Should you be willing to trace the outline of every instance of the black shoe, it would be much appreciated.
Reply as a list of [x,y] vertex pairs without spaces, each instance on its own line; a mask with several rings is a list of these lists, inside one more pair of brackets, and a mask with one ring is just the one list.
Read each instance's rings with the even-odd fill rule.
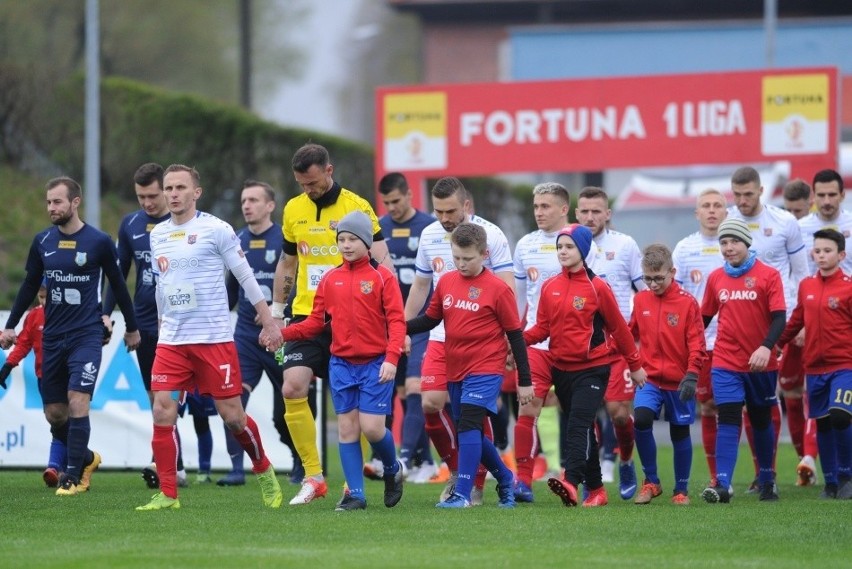
[[760,488],[759,501],[778,501],[779,497],[776,491],[775,482],[762,482]]
[[720,485],[706,488],[702,493],[702,498],[708,503],[730,503],[730,495],[728,489]]
[[823,490],[818,497],[821,499],[836,499],[838,492],[838,485],[833,483],[826,483]]
[[159,478],[157,473],[153,465],[149,467],[145,467],[142,471],[142,477],[146,484],[149,489],[157,489],[160,487]]
[[836,498],[839,500],[847,500],[852,499],[852,479],[848,479],[845,481],[840,483],[837,491]]
[[390,508],[395,506],[401,499],[403,494],[404,472],[402,463],[397,459],[398,471],[394,474],[385,474],[383,477],[385,486],[384,493],[384,503],[386,507]]
[[346,511],[365,510],[367,506],[366,502],[363,499],[346,494],[337,504],[334,511]]
[[231,471],[221,478],[216,482],[217,486],[228,487],[237,486],[241,486],[245,485],[245,473],[238,471]]

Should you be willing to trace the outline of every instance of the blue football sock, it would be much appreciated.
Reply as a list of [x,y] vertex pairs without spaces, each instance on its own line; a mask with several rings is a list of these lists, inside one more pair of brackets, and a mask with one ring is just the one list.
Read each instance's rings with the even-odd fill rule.
[[652,428],[644,429],[634,428],[636,449],[640,459],[645,478],[649,481],[655,484],[661,483],[658,476],[657,459],[657,449]]
[[838,480],[848,480],[852,474],[852,427],[848,426],[842,430],[834,429],[837,452],[837,464]]
[[834,429],[829,429],[825,431],[817,431],[817,443],[819,455],[819,459],[823,473],[824,480],[826,484],[838,484],[837,471],[837,453],[836,438]]
[[67,450],[68,462],[66,473],[71,479],[78,483],[81,475],[84,464],[90,457],[90,451],[87,449],[90,436],[90,420],[88,416],[76,418],[69,418],[68,422],[69,424],[67,443]]
[[774,481],[773,459],[775,450],[774,437],[774,427],[771,422],[765,429],[753,429],[753,434],[755,453],[759,467],[759,481],[762,483]]
[[733,474],[737,459],[738,449],[740,434],[740,426],[732,424],[722,423],[718,425],[717,434],[716,452],[717,464],[717,478],[718,482],[722,487],[726,488],[731,484]]
[[63,471],[67,462],[67,455],[66,446],[63,442],[56,438],[52,438],[49,451],[48,467],[56,469],[58,471]]
[[339,451],[343,473],[351,496],[365,500],[363,468],[363,456],[360,441],[356,441],[349,443],[339,443]]
[[606,460],[615,461],[616,457],[616,450],[618,443],[613,424],[609,417],[607,417],[602,421],[601,428],[601,433],[603,441],[603,445],[602,460]]
[[692,440],[689,436],[677,441],[673,441],[673,449],[674,465],[675,483],[674,492],[680,492],[687,493],[688,489],[688,482],[690,477],[693,454]]
[[421,463],[434,463],[434,459],[431,450],[431,443],[424,427],[422,430],[416,447],[415,456],[419,461]]
[[481,459],[483,446],[482,441],[482,432],[478,430],[471,430],[458,433],[459,448],[458,453],[458,479],[456,484],[455,491],[469,501],[473,485],[473,481]]
[[500,484],[509,484],[513,482],[514,476],[511,470],[506,467],[500,456],[500,454],[493,442],[483,435],[481,439],[482,448],[481,449],[481,457],[480,461],[489,471]]
[[232,471],[238,473],[244,472],[244,450],[231,431],[226,426],[224,427],[225,433],[226,446],[232,465]]
[[399,469],[396,458],[396,450],[395,445],[391,431],[386,428],[384,437],[380,440],[376,442],[369,442],[374,453],[383,463],[385,474],[395,474]]
[[425,419],[422,409],[422,397],[420,393],[410,394],[406,396],[406,411],[403,419],[402,430],[402,438],[400,452],[400,457],[410,466],[413,459],[415,458],[422,434],[425,433]]
[[208,429],[206,432],[198,433],[199,470],[201,473],[209,473],[211,470],[211,460],[213,449],[213,440],[211,431]]

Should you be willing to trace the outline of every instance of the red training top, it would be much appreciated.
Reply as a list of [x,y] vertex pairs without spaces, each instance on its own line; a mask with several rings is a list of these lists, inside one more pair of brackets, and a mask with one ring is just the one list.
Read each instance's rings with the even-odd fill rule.
[[550,337],[549,349],[553,358],[553,365],[561,370],[573,371],[610,364],[614,359],[616,348],[626,359],[631,371],[638,371],[642,366],[641,358],[614,296],[608,284],[585,268],[571,273],[564,266],[562,272],[548,279],[542,286],[535,325],[524,332],[525,342],[530,346]]
[[634,295],[634,307],[629,326],[634,338],[640,343],[640,350],[649,382],[664,390],[675,390],[688,371],[698,375],[707,356],[704,328],[699,305],[693,296],[682,289],[677,282],[673,281],[660,297],[649,290],[644,290]]
[[852,369],[852,354],[849,343],[852,332],[852,278],[839,270],[826,278],[820,274],[809,276],[802,280],[799,287],[797,304],[786,327],[779,340],[778,345],[782,346],[792,340],[802,328],[806,328],[803,358],[805,373],[810,374],[822,374],[844,369]]
[[[785,301],[781,278],[777,270],[757,260],[749,271],[738,277],[732,277],[726,274],[723,268],[715,269],[708,278],[702,305],[702,316],[712,316],[719,313],[717,337],[713,352],[712,366],[736,372],[750,372],[749,360],[753,352],[760,347],[766,338],[771,320],[770,312],[785,311]],[[777,358],[770,357],[766,372],[778,369]]]
[[15,367],[24,359],[31,349],[35,352],[35,371],[38,378],[42,378],[42,363],[43,359],[42,340],[44,324],[45,319],[43,306],[37,306],[30,310],[25,318],[21,333],[18,335],[16,343],[12,351],[7,355],[7,362],[10,366]]
[[395,276],[390,270],[374,261],[367,255],[353,262],[347,262],[326,272],[319,282],[311,314],[304,320],[281,329],[285,341],[309,339],[323,332],[327,315],[331,317],[332,335],[331,354],[354,363],[365,363],[384,353],[386,362],[397,365],[404,346],[406,328],[401,291]]

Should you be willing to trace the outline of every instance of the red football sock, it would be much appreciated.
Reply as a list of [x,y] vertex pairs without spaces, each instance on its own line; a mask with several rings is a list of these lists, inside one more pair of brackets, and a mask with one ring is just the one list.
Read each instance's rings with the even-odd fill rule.
[[241,433],[233,433],[236,439],[248,455],[253,465],[253,473],[261,473],[268,469],[271,463],[265,454],[259,430],[251,416],[246,415],[246,427]]
[[744,408],[743,413],[743,425],[748,443],[751,451],[755,474],[755,478],[757,478],[759,474],[759,467],[756,456],[754,444],[753,430],[747,413]]
[[716,468],[716,457],[715,453],[716,449],[717,425],[718,420],[716,416],[705,416],[701,415],[701,422],[702,441],[710,475],[711,478],[716,478],[717,469]]
[[804,457],[804,444],[805,422],[803,398],[785,398],[785,402],[787,414],[787,422],[792,442],[795,448],[798,457]]
[[177,471],[176,466],[178,451],[178,445],[175,426],[164,426],[154,425],[152,441],[152,448],[161,490],[165,495],[173,499],[177,499]]
[[816,459],[818,455],[817,436],[816,419],[807,419],[806,423],[806,427],[803,439],[803,449],[805,454]]
[[537,438],[536,421],[535,417],[529,416],[519,416],[514,429],[514,447],[517,466],[517,478],[531,488],[533,475],[534,461],[534,450],[537,445]]
[[434,445],[442,460],[447,463],[449,469],[453,472],[458,471],[458,451],[455,440],[455,432],[454,425],[445,409],[435,413],[424,413],[425,419],[425,429],[430,439]]
[[631,460],[635,442],[634,433],[634,421],[632,415],[630,415],[625,425],[619,426],[614,423],[615,432],[618,443],[620,460],[624,462]]

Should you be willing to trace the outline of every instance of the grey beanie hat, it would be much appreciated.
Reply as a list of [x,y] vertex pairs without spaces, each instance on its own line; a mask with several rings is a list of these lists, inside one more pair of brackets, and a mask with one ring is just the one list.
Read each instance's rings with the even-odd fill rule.
[[369,217],[361,211],[357,210],[346,214],[337,224],[337,233],[346,232],[353,234],[364,242],[368,249],[373,245],[373,238],[372,223]]
[[753,238],[750,230],[747,224],[740,219],[728,218],[721,223],[718,229],[718,235],[719,239],[726,237],[733,237],[744,243],[750,247],[752,244]]

